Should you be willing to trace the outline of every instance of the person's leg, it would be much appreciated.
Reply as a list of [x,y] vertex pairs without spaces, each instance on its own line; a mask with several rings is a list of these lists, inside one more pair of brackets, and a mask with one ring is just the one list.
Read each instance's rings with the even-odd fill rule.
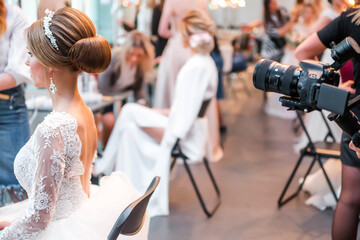
[[332,240],[356,240],[359,217],[360,209],[360,168],[353,167],[342,164],[342,186],[340,198],[336,208],[333,221],[332,234]]

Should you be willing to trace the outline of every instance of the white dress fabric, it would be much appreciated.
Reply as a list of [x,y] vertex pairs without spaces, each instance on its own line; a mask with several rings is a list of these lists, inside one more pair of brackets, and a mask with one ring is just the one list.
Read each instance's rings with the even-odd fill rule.
[[191,56],[190,50],[184,47],[181,38],[180,33],[174,31],[173,35],[168,41],[163,53],[161,61],[159,66],[157,79],[155,89],[154,103],[153,107],[158,108],[170,108],[173,101],[175,90],[175,85],[178,73],[183,66],[186,62]]
[[18,6],[6,4],[6,9],[7,13],[6,18],[7,26],[7,30],[0,38],[0,75],[7,73],[11,75],[15,80],[17,85],[27,82],[31,82],[29,67],[25,65],[27,57],[26,43],[24,40],[24,32],[28,25],[24,14]]
[[[102,159],[96,162],[94,172],[109,174],[115,170],[120,170],[126,173],[139,191],[144,191],[149,181],[155,176],[161,176],[160,183],[150,201],[149,208],[151,216],[162,215],[169,215],[168,191],[169,185],[170,153],[175,143],[177,138],[181,138],[181,145],[184,152],[191,160],[195,160],[202,159],[205,153],[208,139],[208,126],[206,117],[199,119],[198,116],[200,109],[204,100],[215,98],[217,87],[217,70],[215,64],[210,56],[197,54],[190,58],[180,71],[176,82],[175,97],[168,117],[163,115],[158,112],[146,107],[136,104],[126,104],[122,110],[110,137]],[[164,128],[165,132],[160,144],[150,137],[146,132],[141,129],[142,128]]]
[[[51,112],[37,128],[28,142],[19,152],[14,163],[15,174],[23,188],[28,192],[29,200],[0,208],[0,220],[13,222],[1,234],[0,239],[12,240],[19,239],[25,240],[32,239],[46,240],[50,239],[55,240],[97,239],[101,240],[106,238],[120,213],[133,201],[137,199],[141,194],[135,190],[127,177],[122,173],[118,172],[102,180],[101,187],[95,186],[91,187],[91,195],[89,199],[82,188],[80,177],[86,171],[80,159],[81,149],[81,142],[77,132],[77,121],[68,113]],[[147,217],[143,230],[132,239],[147,239],[149,220]]]

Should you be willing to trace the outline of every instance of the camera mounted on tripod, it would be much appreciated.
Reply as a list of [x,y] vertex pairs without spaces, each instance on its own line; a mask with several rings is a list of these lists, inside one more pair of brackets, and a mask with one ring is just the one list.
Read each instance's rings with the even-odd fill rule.
[[332,44],[331,55],[334,61],[331,65],[326,63],[310,60],[300,61],[300,67],[278,63],[274,61],[263,59],[258,62],[253,73],[253,83],[256,88],[265,91],[275,92],[287,95],[279,99],[282,104],[290,110],[298,110],[306,112],[323,109],[332,112],[328,117],[330,121],[335,121],[342,130],[352,137],[353,142],[355,146],[360,147],[360,122],[350,109],[360,104],[360,95],[349,101],[349,92],[345,90],[337,88],[339,83],[340,75],[337,71],[343,66],[352,58],[360,53],[360,47],[353,38],[348,37],[337,45]]
[[340,43],[332,48],[331,55],[334,61],[331,65],[321,62],[310,60],[305,60],[300,62],[300,67],[289,65],[281,64],[274,61],[263,59],[258,62],[254,70],[253,79],[254,86],[259,89],[265,91],[275,92],[287,95],[287,97],[280,97],[280,103],[291,110],[298,110],[307,112],[324,109],[342,115],[346,108],[349,95],[347,91],[337,88],[339,84],[340,75],[337,71],[348,61],[357,54],[360,54],[360,48],[353,38],[348,37]]

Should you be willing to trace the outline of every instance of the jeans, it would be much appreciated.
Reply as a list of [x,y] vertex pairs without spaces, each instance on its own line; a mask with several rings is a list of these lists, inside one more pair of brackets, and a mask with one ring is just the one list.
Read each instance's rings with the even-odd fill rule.
[[4,100],[0,99],[0,206],[6,203],[9,198],[13,200],[14,196],[18,199],[23,197],[17,196],[20,192],[24,192],[20,186],[14,174],[14,159],[18,152],[28,140],[30,135],[30,130],[27,111],[23,94],[19,94],[15,93],[10,100]]

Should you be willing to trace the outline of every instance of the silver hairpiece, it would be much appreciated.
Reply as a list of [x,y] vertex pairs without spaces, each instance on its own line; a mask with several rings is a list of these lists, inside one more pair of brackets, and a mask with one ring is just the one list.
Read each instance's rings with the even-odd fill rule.
[[52,46],[57,50],[59,50],[59,48],[57,44],[56,40],[52,33],[50,29],[51,24],[52,25],[51,21],[53,17],[54,13],[54,12],[48,9],[45,10],[46,16],[44,17],[43,24],[44,32],[47,37],[50,41]]

